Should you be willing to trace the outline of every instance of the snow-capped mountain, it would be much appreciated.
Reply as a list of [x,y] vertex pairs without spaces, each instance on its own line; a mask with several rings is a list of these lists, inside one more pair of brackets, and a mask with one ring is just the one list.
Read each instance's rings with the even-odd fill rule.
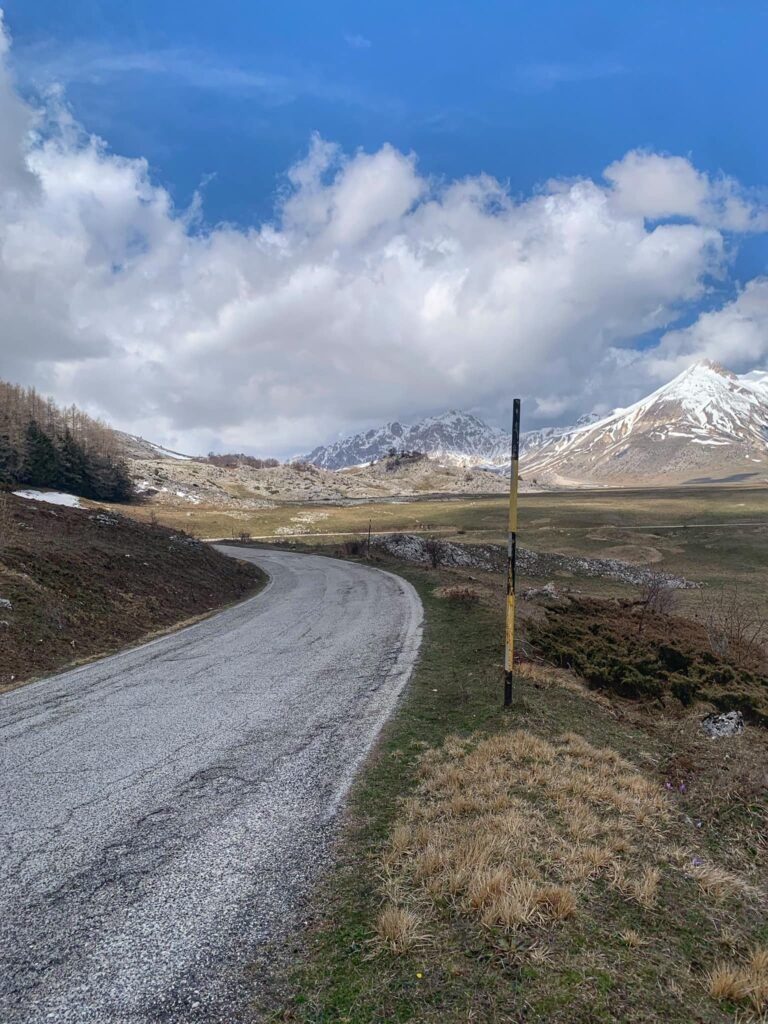
[[[705,359],[695,364],[639,402],[601,418],[590,412],[571,427],[553,427],[525,432],[520,437],[521,472],[526,483],[560,487],[621,486],[727,481],[768,481],[768,370],[755,370],[739,375]],[[510,435],[468,413],[453,411],[408,425],[396,422],[317,448],[304,458],[326,469],[342,469],[382,459],[392,448],[422,451],[445,463],[505,470],[509,465]]]
[[[579,417],[576,423],[568,426],[548,427],[521,433],[520,442],[520,452],[521,458],[557,439],[598,421],[601,417],[597,413],[588,413]],[[509,464],[509,456],[505,462]]]
[[326,446],[319,446],[302,459],[322,468],[336,470],[369,463],[384,458],[391,449],[420,451],[441,461],[457,465],[501,467],[509,463],[510,436],[503,431],[488,425],[472,414],[453,410],[444,414],[426,418],[412,424],[396,422],[342,439]]
[[618,409],[606,417],[554,437],[526,453],[521,467],[528,481],[567,486],[654,484],[750,480],[759,482],[768,476],[768,372],[756,370],[739,376],[706,359],[689,367],[667,384],[627,409]]

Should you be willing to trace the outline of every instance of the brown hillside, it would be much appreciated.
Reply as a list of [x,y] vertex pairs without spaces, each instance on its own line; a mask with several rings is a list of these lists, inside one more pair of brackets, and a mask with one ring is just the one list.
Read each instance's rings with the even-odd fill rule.
[[231,559],[175,530],[139,523],[110,512],[49,506],[0,493],[0,691],[24,680],[65,667],[72,662],[110,651],[144,638],[148,634],[225,605],[255,591],[264,576],[255,566]]

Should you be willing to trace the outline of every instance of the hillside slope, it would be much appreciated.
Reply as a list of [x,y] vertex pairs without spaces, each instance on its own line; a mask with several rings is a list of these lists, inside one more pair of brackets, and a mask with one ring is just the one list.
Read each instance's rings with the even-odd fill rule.
[[50,506],[0,493],[0,690],[76,661],[138,641],[149,633],[220,607],[255,591],[264,576],[256,567],[231,559],[177,531],[158,526],[146,526],[110,512]]
[[551,439],[524,456],[522,466],[528,480],[556,486],[618,486],[721,482],[742,480],[755,483],[768,481],[768,373],[756,371],[739,376],[707,360],[693,365],[646,398],[593,423]]
[[300,462],[256,469],[248,465],[219,466],[203,460],[182,460],[174,458],[129,460],[129,466],[137,492],[150,503],[186,508],[201,506],[237,509],[265,508],[279,502],[349,500],[439,492],[443,493],[502,493],[508,488],[508,478],[487,470],[441,463],[434,459],[385,459],[371,466],[335,471]]

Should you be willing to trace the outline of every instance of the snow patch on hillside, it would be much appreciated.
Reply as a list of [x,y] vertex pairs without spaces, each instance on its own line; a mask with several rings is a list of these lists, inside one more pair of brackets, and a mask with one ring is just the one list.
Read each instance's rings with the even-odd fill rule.
[[17,490],[13,492],[17,497],[73,508],[81,508],[83,507],[78,497],[67,493],[52,490],[50,491],[33,488],[26,488],[28,489]]

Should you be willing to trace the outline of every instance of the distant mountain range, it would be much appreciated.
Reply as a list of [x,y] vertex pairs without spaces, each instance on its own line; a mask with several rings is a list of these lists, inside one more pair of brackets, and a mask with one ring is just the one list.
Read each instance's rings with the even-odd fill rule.
[[[529,431],[521,436],[521,470],[527,482],[550,486],[620,486],[749,480],[755,482],[768,480],[768,371],[757,370],[739,376],[710,361],[699,361],[643,400],[602,418],[590,413],[572,426]],[[395,422],[314,449],[304,459],[322,468],[338,470],[383,459],[391,449],[420,451],[446,464],[503,469],[509,466],[510,436],[504,431],[489,425],[470,413],[453,411],[408,425]]]
[[451,411],[438,416],[429,417],[410,425],[394,422],[343,439],[326,446],[319,446],[301,459],[322,468],[335,470],[364,465],[383,459],[393,448],[397,451],[418,451],[450,464],[501,467],[509,463],[510,437],[504,431],[490,426],[470,413]]

